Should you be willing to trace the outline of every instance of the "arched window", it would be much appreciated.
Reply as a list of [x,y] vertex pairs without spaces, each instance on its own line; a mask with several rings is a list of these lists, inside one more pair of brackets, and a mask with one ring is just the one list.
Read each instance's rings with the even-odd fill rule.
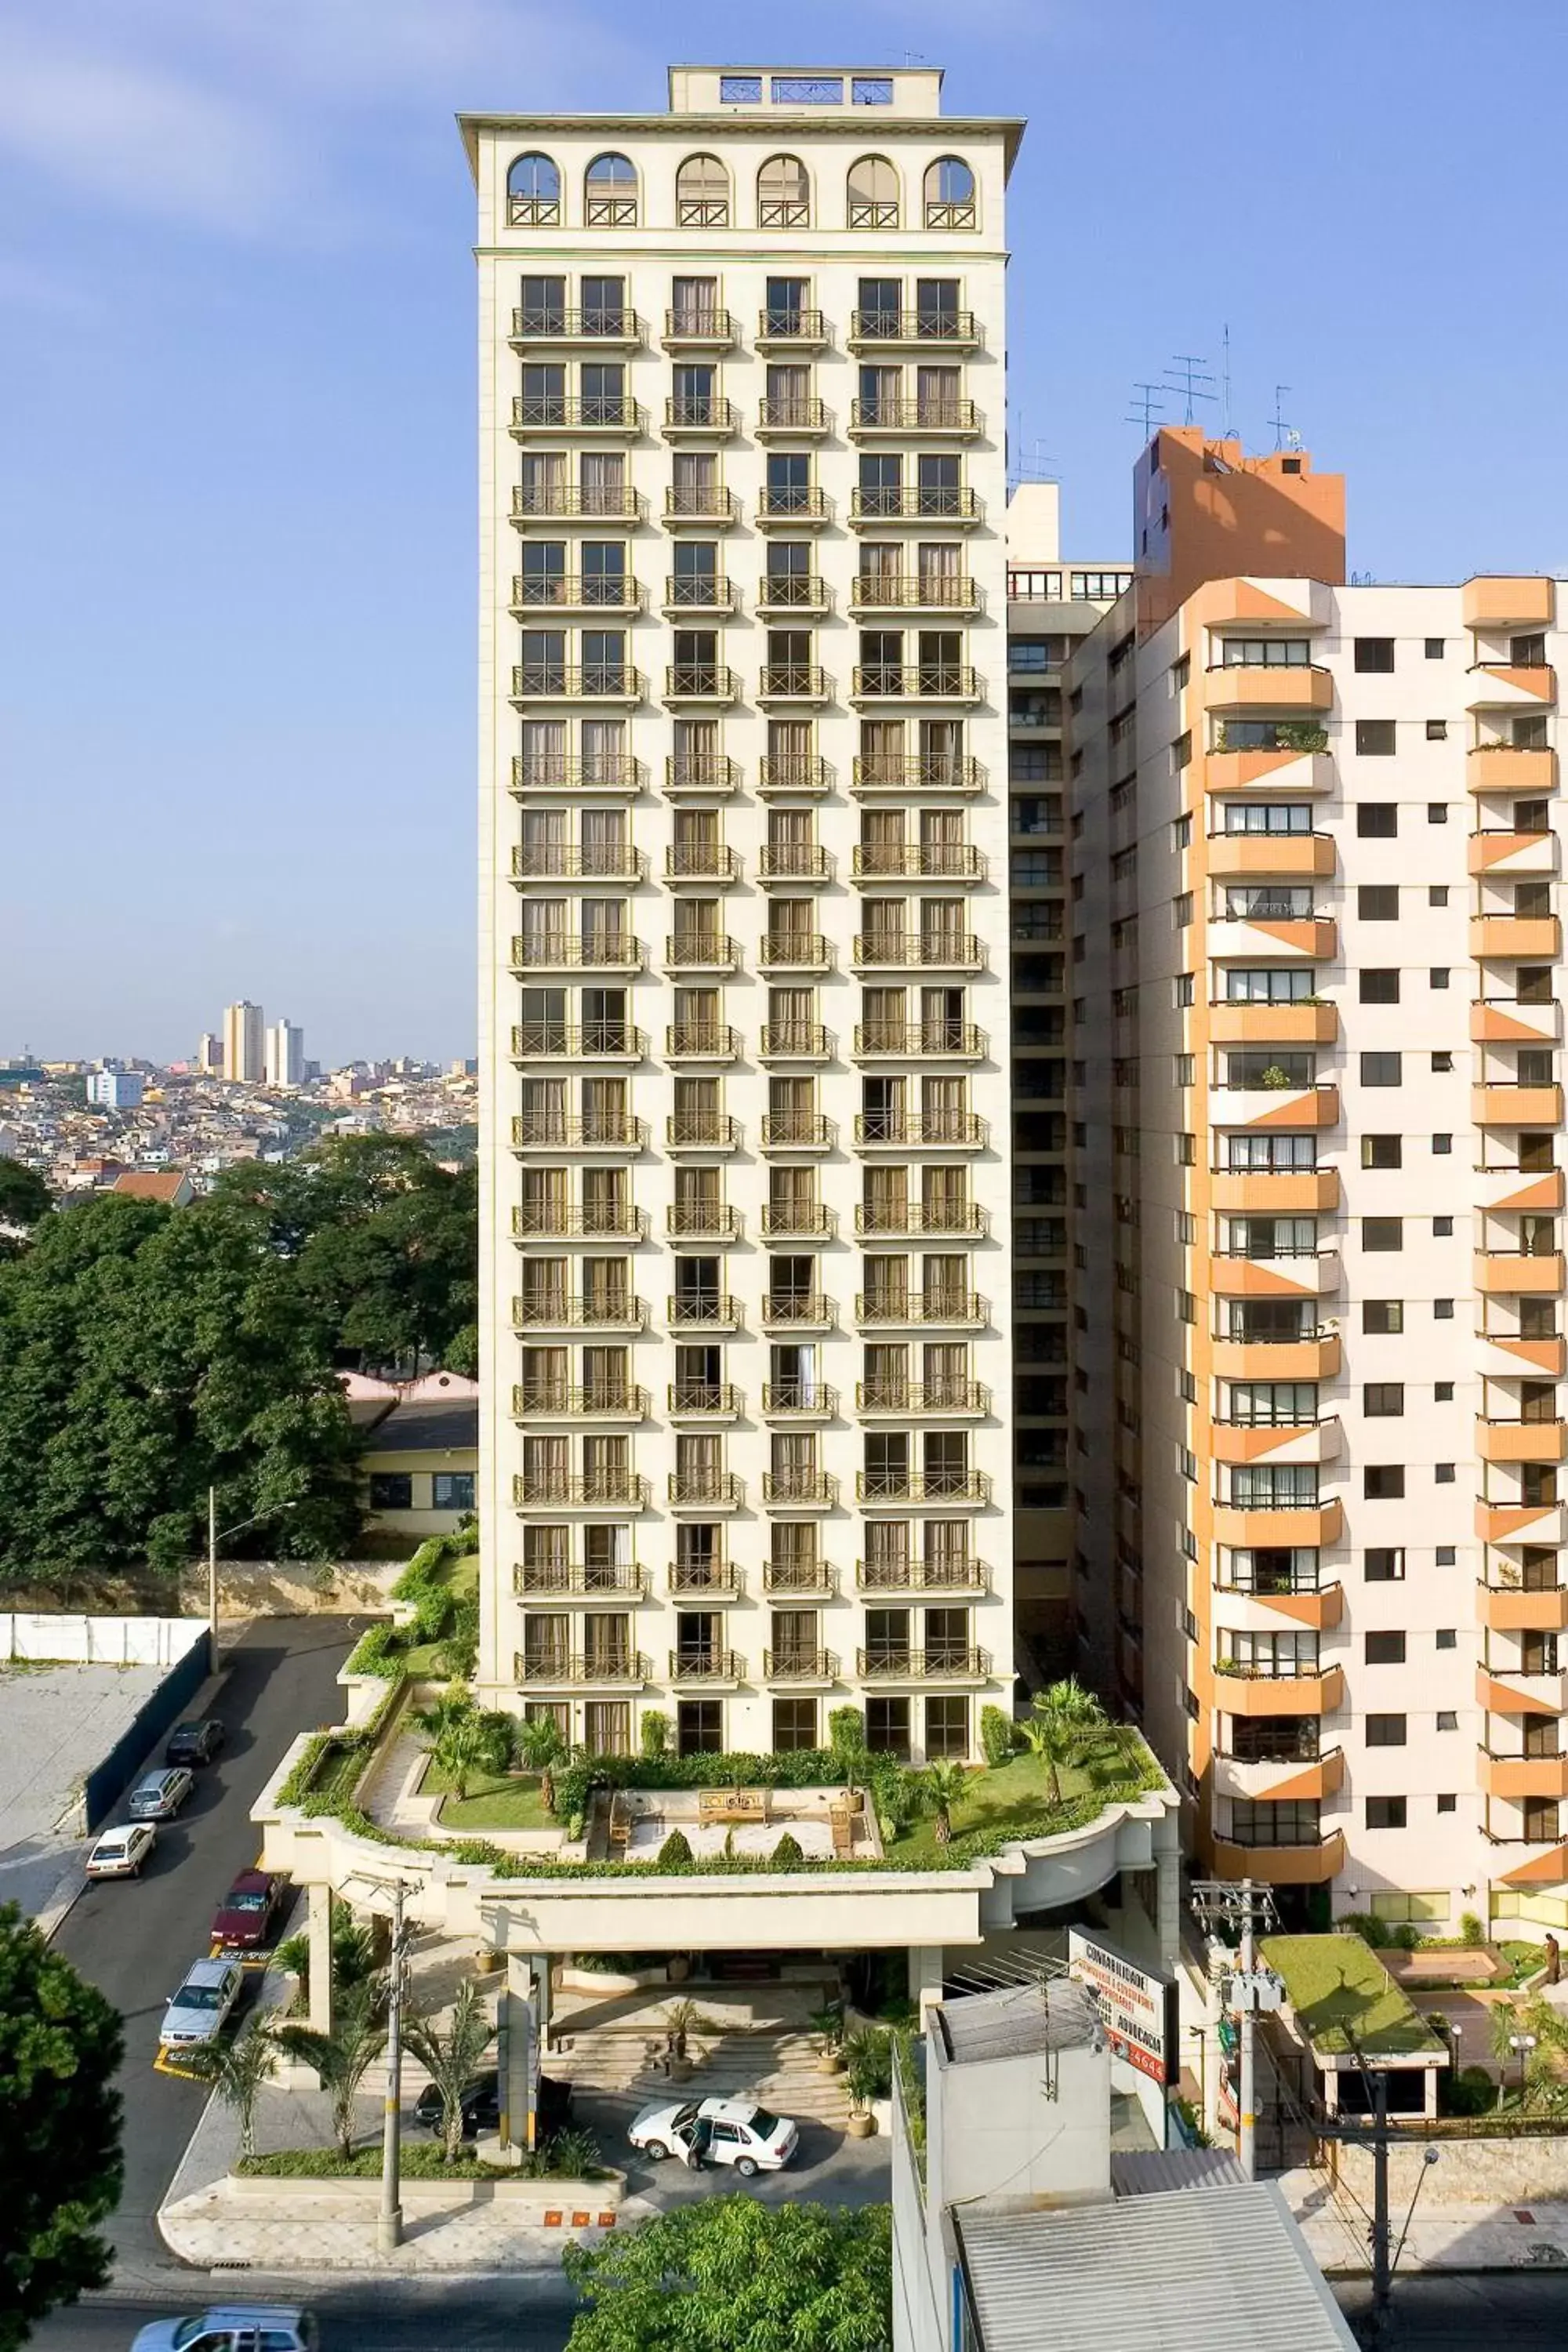
[[515,159],[507,173],[508,221],[510,226],[559,225],[561,218],[561,180],[558,167],[546,154],[531,151]]
[[847,177],[847,226],[852,229],[887,228],[900,226],[900,184],[897,172],[891,162],[881,156],[868,156],[852,163]]
[[677,177],[678,226],[686,226],[714,227],[731,225],[731,185],[728,171],[715,155],[698,154],[686,158],[679,167]]
[[796,157],[777,154],[762,165],[758,178],[758,226],[765,227],[794,227],[810,224],[810,180],[805,166]]
[[928,168],[924,180],[925,224],[928,228],[963,229],[976,226],[975,180],[971,168],[961,159],[950,156],[938,159]]
[[637,216],[637,176],[633,163],[623,154],[612,152],[599,155],[588,165],[585,175],[585,222],[587,226],[635,226]]

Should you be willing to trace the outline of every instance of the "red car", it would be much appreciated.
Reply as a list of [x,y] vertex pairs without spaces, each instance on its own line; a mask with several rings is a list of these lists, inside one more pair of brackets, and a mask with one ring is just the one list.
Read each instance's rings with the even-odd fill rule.
[[253,1870],[242,1873],[234,1883],[214,1917],[211,1933],[214,1943],[226,1949],[256,1949],[268,1943],[285,1893],[285,1881],[272,1874]]

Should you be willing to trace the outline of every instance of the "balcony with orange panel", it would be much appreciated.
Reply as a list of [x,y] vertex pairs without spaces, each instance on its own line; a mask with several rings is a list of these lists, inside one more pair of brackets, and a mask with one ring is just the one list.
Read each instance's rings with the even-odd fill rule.
[[1231,1669],[1222,1665],[1215,1667],[1215,1703],[1223,1714],[1251,1717],[1323,1716],[1340,1707],[1343,1698],[1343,1674],[1339,1666],[1331,1666],[1315,1673],[1286,1675],[1254,1674],[1243,1669]]
[[1474,1254],[1474,1286],[1481,1295],[1554,1296],[1563,1292],[1565,1259],[1560,1252],[1522,1253],[1501,1250],[1480,1251]]
[[1506,995],[1473,999],[1470,1008],[1470,1034],[1473,1042],[1483,1044],[1555,1044],[1561,1040],[1563,1027],[1561,1001],[1555,997],[1528,1002]]
[[1209,1089],[1210,1115],[1213,1124],[1228,1129],[1323,1129],[1339,1125],[1341,1113],[1339,1089],[1331,1084],[1301,1087],[1268,1088],[1215,1085]]
[[1531,662],[1479,662],[1470,667],[1467,682],[1466,707],[1472,711],[1524,707],[1533,709],[1556,702],[1556,675],[1551,664]]
[[1292,1214],[1333,1211],[1341,1204],[1340,1173],[1333,1167],[1311,1171],[1217,1171],[1211,1178],[1211,1204],[1218,1212]]
[[1493,1501],[1481,1497],[1475,1502],[1475,1532],[1483,1541],[1500,1546],[1554,1546],[1568,1541],[1568,1507],[1556,1503],[1530,1504]]
[[1472,745],[1466,762],[1466,786],[1472,794],[1526,794],[1534,797],[1555,791],[1557,782],[1557,754],[1553,749],[1535,746],[1522,747],[1502,742]]
[[1244,1003],[1215,1001],[1209,1008],[1209,1040],[1215,1045],[1328,1045],[1337,1040],[1340,1024],[1337,1006],[1328,1003]]
[[1323,1463],[1338,1458],[1342,1444],[1342,1426],[1337,1415],[1327,1415],[1314,1422],[1258,1423],[1216,1421],[1211,1426],[1210,1445],[1213,1458],[1218,1463],[1247,1465],[1263,1461],[1273,1463]]
[[1488,1630],[1507,1633],[1558,1633],[1568,1629],[1568,1583],[1537,1591],[1485,1582],[1477,1585],[1477,1621]]
[[1495,1464],[1553,1464],[1568,1459],[1568,1422],[1555,1419],[1522,1420],[1501,1417],[1479,1417],[1476,1423],[1476,1446],[1481,1460]]
[[1338,925],[1332,919],[1313,917],[1298,918],[1220,915],[1213,919],[1206,927],[1206,943],[1208,955],[1217,961],[1250,961],[1258,957],[1331,962],[1338,952]]
[[1340,1791],[1344,1779],[1343,1749],[1336,1746],[1316,1755],[1245,1760],[1216,1751],[1214,1761],[1214,1793],[1218,1797],[1254,1802],[1320,1801]]
[[1230,1882],[1250,1877],[1268,1885],[1323,1885],[1339,1875],[1344,1865],[1344,1840],[1342,1832],[1334,1831],[1315,1843],[1285,1846],[1238,1845],[1216,1837],[1214,1847],[1214,1865],[1216,1876]]
[[1478,575],[1466,582],[1462,590],[1462,618],[1465,628],[1485,632],[1549,628],[1554,625],[1554,582],[1549,577],[1535,575]]
[[1326,735],[1314,749],[1302,749],[1288,743],[1278,749],[1225,750],[1223,742],[1211,747],[1204,755],[1204,781],[1207,790],[1215,793],[1245,793],[1259,799],[1277,794],[1295,800],[1306,795],[1321,796],[1333,793],[1337,781],[1334,756],[1324,748]]
[[1217,1378],[1244,1381],[1319,1381],[1335,1378],[1340,1373],[1342,1360],[1341,1334],[1337,1328],[1320,1325],[1311,1333],[1294,1339],[1263,1340],[1218,1337],[1213,1342],[1213,1369]]
[[1554,961],[1561,956],[1562,930],[1560,919],[1553,916],[1517,916],[1502,914],[1486,914],[1471,918],[1469,925],[1469,953],[1475,960]]
[[1206,846],[1209,877],[1215,880],[1297,879],[1331,876],[1336,871],[1336,847],[1332,836],[1325,833],[1247,833],[1212,834]]
[[1473,876],[1491,875],[1498,878],[1551,877],[1558,872],[1559,862],[1556,835],[1550,831],[1501,825],[1483,827],[1470,833],[1467,846],[1468,871]]
[[1239,663],[1209,667],[1204,674],[1204,701],[1214,713],[1245,715],[1262,713],[1288,718],[1331,709],[1334,698],[1333,677],[1330,669],[1313,665]]
[[1559,1210],[1565,1204],[1564,1171],[1552,1167],[1532,1171],[1510,1165],[1500,1154],[1500,1164],[1479,1167],[1474,1172],[1471,1201],[1477,1209],[1500,1213],[1537,1213]]
[[1215,1253],[1211,1265],[1212,1286],[1216,1296],[1249,1298],[1296,1298],[1326,1296],[1338,1290],[1340,1280],[1340,1257],[1336,1249],[1327,1247],[1300,1251],[1287,1256],[1259,1256]]
[[1531,1673],[1493,1665],[1477,1668],[1477,1699],[1479,1706],[1489,1712],[1510,1716],[1556,1716],[1564,1712],[1565,1696],[1564,1685],[1568,1678],[1563,1672]]
[[1531,1085],[1489,1080],[1471,1087],[1471,1118],[1478,1127],[1541,1129],[1562,1124],[1563,1097],[1560,1084]]
[[1213,1513],[1213,1538],[1217,1544],[1237,1549],[1264,1548],[1322,1548],[1339,1542],[1343,1533],[1343,1510],[1336,1496],[1315,1505],[1302,1505],[1278,1508],[1216,1504]]
[[1500,1755],[1483,1748],[1479,1759],[1479,1783],[1484,1795],[1515,1801],[1542,1799],[1551,1800],[1568,1797],[1568,1756],[1525,1757],[1518,1754]]

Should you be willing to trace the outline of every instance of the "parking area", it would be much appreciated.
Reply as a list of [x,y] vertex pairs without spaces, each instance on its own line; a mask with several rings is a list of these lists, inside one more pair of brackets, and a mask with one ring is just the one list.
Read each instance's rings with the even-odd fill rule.
[[163,1681],[166,1669],[158,1665],[89,1664],[45,1664],[19,1662],[0,1665],[0,1902],[15,1901],[29,1917],[48,1915],[62,1883],[73,1875],[81,1844],[74,1828],[58,1826],[69,1813],[85,1777],[115,1746]]

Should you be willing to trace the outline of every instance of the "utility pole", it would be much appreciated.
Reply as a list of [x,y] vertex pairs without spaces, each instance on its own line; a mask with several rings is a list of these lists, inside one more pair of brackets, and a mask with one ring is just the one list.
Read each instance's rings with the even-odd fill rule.
[[377,2232],[378,2252],[388,2253],[402,2242],[403,2221],[400,2194],[401,2049],[405,1957],[404,1886],[400,1877],[392,1885],[392,1935],[388,2014],[387,2067],[384,2104],[382,2184]]
[[1391,2240],[1389,2216],[1388,2146],[1388,2101],[1386,2071],[1381,2068],[1373,2072],[1374,2175],[1371,2245],[1373,2263],[1373,2322],[1375,2339],[1384,2329],[1391,2300]]
[[1279,1979],[1258,1963],[1256,1930],[1276,1924],[1277,1915],[1271,1891],[1247,1877],[1238,1882],[1211,1881],[1194,1883],[1192,1908],[1206,1933],[1222,1925],[1239,1931],[1239,1966],[1230,1978],[1225,2004],[1240,2016],[1237,2157],[1247,2179],[1256,2179],[1257,2069],[1256,2022],[1258,2011],[1279,2009],[1283,1995]]
[[207,1594],[208,1605],[208,1676],[216,1675],[218,1670],[218,1589],[216,1507],[216,1486],[209,1484],[208,1496]]

